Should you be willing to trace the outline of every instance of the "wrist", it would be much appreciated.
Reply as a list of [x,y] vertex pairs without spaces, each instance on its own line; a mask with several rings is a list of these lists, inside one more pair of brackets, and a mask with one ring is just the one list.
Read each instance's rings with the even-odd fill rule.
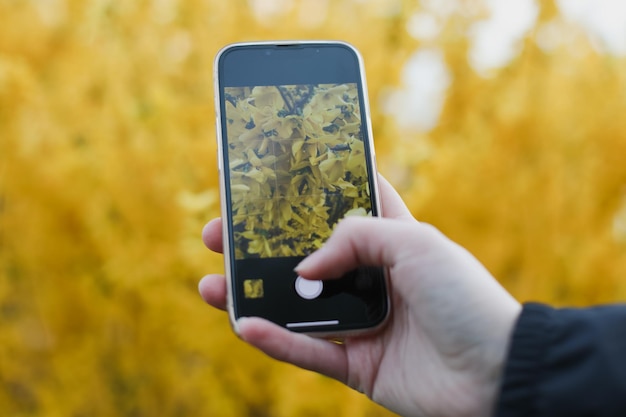
[[484,359],[483,386],[479,394],[480,398],[480,402],[483,406],[477,415],[490,417],[495,415],[496,405],[500,394],[501,386],[504,375],[505,366],[509,353],[513,331],[521,313],[522,307],[517,301],[513,300],[503,312],[493,332],[493,337],[485,348]]

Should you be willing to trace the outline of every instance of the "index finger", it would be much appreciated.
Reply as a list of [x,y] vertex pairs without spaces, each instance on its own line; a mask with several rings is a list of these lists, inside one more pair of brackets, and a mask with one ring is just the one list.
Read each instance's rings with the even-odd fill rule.
[[219,253],[223,253],[222,226],[222,219],[218,217],[213,219],[207,223],[204,227],[202,231],[202,239],[206,247],[214,252]]

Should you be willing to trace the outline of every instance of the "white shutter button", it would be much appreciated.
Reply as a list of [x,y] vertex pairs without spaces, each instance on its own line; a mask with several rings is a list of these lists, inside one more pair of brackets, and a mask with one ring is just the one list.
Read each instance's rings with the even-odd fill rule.
[[295,282],[295,289],[299,296],[303,298],[308,300],[313,299],[317,297],[322,293],[323,287],[323,281],[319,280],[308,280],[298,276]]

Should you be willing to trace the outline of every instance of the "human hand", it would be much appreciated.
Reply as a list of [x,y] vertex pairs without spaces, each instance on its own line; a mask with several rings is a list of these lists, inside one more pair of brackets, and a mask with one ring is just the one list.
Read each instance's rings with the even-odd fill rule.
[[[260,318],[241,318],[237,322],[241,338],[272,357],[334,378],[364,393],[381,405],[404,416],[487,416],[492,415],[511,332],[521,307],[471,254],[448,239],[433,227],[415,220],[395,190],[383,177],[379,179],[384,218],[349,218],[342,220],[324,246],[301,262],[296,269],[299,275],[311,279],[333,279],[361,265],[389,267],[392,310],[388,323],[374,334],[346,338],[341,344],[291,332]],[[199,286],[200,293],[206,302],[217,308],[226,309],[226,285],[224,276],[212,274],[203,278]],[[203,240],[208,248],[217,252],[222,252],[221,219],[214,219],[203,229]]]

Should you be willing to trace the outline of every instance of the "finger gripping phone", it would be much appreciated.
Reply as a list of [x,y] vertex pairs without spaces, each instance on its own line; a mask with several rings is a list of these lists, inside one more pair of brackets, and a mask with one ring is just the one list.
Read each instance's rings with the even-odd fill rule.
[[225,268],[228,291],[228,312],[237,332],[236,319],[247,316],[262,317],[290,330],[318,335],[339,335],[370,330],[382,324],[388,315],[389,305],[385,270],[377,267],[362,267],[338,279],[319,281],[306,280],[295,273],[294,268],[302,259],[323,245],[339,221],[347,216],[381,216],[364,73],[360,56],[352,46],[341,42],[308,41],[304,42],[266,42],[229,45],[219,52],[215,62],[216,106]]

